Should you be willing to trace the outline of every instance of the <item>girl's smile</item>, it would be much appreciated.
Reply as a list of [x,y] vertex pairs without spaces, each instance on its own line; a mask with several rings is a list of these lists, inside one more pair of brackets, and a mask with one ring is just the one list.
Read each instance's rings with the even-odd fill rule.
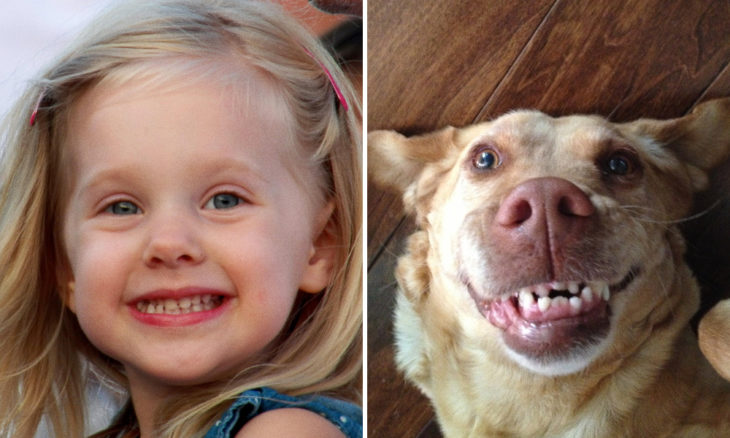
[[202,287],[189,287],[175,290],[159,289],[143,295],[132,301],[128,305],[133,316],[139,321],[146,324],[161,326],[181,326],[197,324],[217,317],[226,310],[233,296],[228,292]]

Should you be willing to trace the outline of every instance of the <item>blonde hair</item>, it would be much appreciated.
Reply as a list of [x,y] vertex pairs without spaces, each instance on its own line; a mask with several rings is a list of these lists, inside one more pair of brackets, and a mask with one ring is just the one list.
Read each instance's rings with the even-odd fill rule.
[[[316,392],[331,392],[358,400],[362,358],[361,144],[360,109],[354,90],[333,60],[310,34],[273,4],[249,0],[173,0],[152,2],[128,2],[107,13],[20,99],[3,124],[0,164],[0,400],[0,436],[32,436],[44,416],[56,436],[84,436],[84,414],[81,402],[89,367],[106,379],[126,388],[127,381],[119,363],[97,351],[84,336],[76,319],[63,305],[66,259],[60,237],[63,169],[62,149],[68,109],[81,94],[113,73],[142,61],[181,58],[205,60],[238,59],[264,73],[277,83],[291,111],[297,141],[321,170],[323,197],[335,203],[332,226],[339,243],[337,269],[327,290],[290,317],[290,326],[258,366],[241,371],[233,380],[189,389],[190,395],[165,402],[159,412],[157,436],[174,437],[201,436],[240,391],[265,385],[293,395]],[[351,109],[345,111],[323,69],[327,68],[342,91]],[[37,101],[40,105],[33,126],[29,120]]]

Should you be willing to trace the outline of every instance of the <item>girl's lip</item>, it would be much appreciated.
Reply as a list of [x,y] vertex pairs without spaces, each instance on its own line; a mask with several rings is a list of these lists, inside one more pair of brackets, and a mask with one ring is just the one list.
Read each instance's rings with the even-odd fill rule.
[[[168,289],[159,289],[143,294],[127,304],[131,314],[134,318],[143,324],[160,327],[178,327],[194,325],[215,319],[225,312],[228,308],[231,302],[232,297],[229,293],[214,289],[198,287],[189,287],[174,290]],[[209,310],[204,310],[187,313],[172,314],[164,313],[148,313],[140,311],[137,307],[137,302],[146,301],[173,299],[178,300],[187,297],[199,296],[208,295],[220,297],[222,300],[219,305]]]

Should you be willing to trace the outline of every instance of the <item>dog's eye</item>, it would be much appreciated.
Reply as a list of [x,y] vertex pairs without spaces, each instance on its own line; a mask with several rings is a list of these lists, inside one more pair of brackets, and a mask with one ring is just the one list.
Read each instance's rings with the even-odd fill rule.
[[473,164],[476,169],[482,170],[486,170],[490,169],[495,168],[500,165],[498,154],[494,150],[487,148],[478,150],[473,159]]
[[636,152],[631,147],[620,147],[605,152],[605,154],[600,157],[596,163],[607,182],[618,183],[629,183],[640,178],[643,172],[641,162]]
[[633,171],[634,167],[633,160],[627,156],[623,154],[619,153],[615,153],[609,157],[606,163],[606,171],[614,175],[623,176],[629,174]]

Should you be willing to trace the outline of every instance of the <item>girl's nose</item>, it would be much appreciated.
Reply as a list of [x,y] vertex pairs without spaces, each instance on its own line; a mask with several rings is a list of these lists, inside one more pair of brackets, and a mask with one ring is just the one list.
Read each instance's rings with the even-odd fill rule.
[[151,226],[148,237],[148,241],[143,256],[145,264],[152,268],[161,267],[175,268],[187,265],[194,265],[200,263],[206,258],[194,225],[184,223],[178,219],[170,218],[166,221],[161,221]]

